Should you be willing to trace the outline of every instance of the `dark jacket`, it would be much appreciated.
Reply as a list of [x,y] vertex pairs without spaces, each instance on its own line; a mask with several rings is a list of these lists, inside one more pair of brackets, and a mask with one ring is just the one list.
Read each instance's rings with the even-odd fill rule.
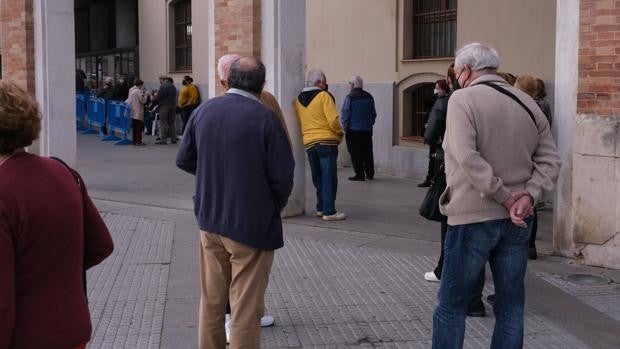
[[58,161],[26,153],[15,154],[0,167],[0,348],[74,348],[89,341],[91,333],[91,321],[83,286],[83,269],[96,265],[113,251],[113,243],[111,237],[95,206],[87,195],[83,204],[81,191],[74,177],[65,166]]
[[444,158],[442,143],[446,127],[446,122],[447,108],[449,97],[447,96],[437,98],[429,114],[428,121],[425,130],[424,137],[425,143],[435,147],[436,151],[435,154],[435,158],[442,159]]
[[357,131],[371,131],[375,122],[376,114],[375,106],[373,97],[366,91],[360,88],[355,88],[345,98],[341,113],[341,121],[343,129],[346,131],[352,130]]
[[223,96],[213,98],[198,107],[189,122],[178,151],[176,163],[179,168],[196,176],[196,194],[194,198],[194,208],[200,229],[224,236],[242,244],[261,250],[273,250],[283,246],[282,224],[280,212],[286,204],[293,185],[294,159],[285,130],[275,114],[258,101],[232,93],[228,93]]
[[110,100],[118,100],[117,92],[116,87],[112,86],[110,86],[106,88],[100,88],[97,92],[97,98],[102,98],[107,101]]
[[161,107],[164,106],[176,106],[176,95],[177,91],[175,86],[171,83],[167,81],[161,84],[156,96],[153,100],[152,103]]

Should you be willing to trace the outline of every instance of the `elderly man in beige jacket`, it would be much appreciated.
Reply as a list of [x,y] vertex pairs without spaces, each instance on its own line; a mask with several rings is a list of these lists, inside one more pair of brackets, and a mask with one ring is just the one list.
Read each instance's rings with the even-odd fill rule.
[[448,227],[444,249],[445,257],[438,298],[439,302],[433,317],[433,348],[460,348],[463,344],[467,306],[478,275],[488,260],[493,272],[496,296],[495,307],[496,323],[490,348],[521,348],[523,344],[524,280],[528,258],[528,243],[532,208],[545,191],[552,191],[561,163],[545,116],[531,97],[507,84],[503,79],[495,74],[499,65],[499,56],[495,49],[479,43],[471,43],[459,50],[455,59],[455,71],[458,82],[464,88],[453,93],[448,104],[446,133],[444,143],[447,188],[440,200],[441,211],[448,217]]

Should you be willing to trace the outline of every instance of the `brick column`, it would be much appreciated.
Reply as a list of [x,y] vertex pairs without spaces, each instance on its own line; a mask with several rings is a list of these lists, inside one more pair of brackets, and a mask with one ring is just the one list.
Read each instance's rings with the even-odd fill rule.
[[33,94],[35,93],[34,37],[33,0],[2,0],[0,3],[0,30],[2,53],[2,75],[3,79],[13,81]]
[[620,115],[620,60],[619,56],[620,52],[620,0],[582,0],[580,4],[579,64],[578,105],[578,114],[595,114],[603,116]]
[[[242,56],[254,56],[260,58],[261,52],[261,0],[214,0],[214,29],[215,65],[220,57],[226,54],[238,54]],[[224,92],[219,82],[217,75],[214,82],[216,87],[216,94],[221,94]]]

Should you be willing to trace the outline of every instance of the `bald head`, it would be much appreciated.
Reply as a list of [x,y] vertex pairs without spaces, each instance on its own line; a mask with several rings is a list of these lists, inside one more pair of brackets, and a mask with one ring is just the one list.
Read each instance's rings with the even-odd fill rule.
[[233,62],[230,68],[228,79],[228,88],[237,88],[257,95],[261,93],[265,81],[266,69],[262,62],[256,58],[252,57],[241,57]]
[[218,74],[220,81],[225,88],[227,88],[227,82],[231,65],[241,57],[236,54],[228,54],[223,56],[218,60],[217,69]]

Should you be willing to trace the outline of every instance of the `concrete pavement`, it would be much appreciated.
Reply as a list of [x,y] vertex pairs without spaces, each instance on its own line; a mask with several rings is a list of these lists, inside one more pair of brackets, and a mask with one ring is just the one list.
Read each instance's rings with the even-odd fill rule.
[[[268,312],[276,318],[276,327],[263,329],[262,348],[426,348],[430,346],[432,316],[438,284],[424,282],[423,273],[433,268],[439,253],[439,225],[419,217],[417,209],[425,191],[415,187],[416,180],[380,175],[372,182],[349,182],[350,168],[339,171],[340,178],[337,207],[350,215],[344,222],[323,222],[310,214],[285,220],[285,247],[277,252],[266,299]],[[195,348],[197,330],[198,274],[197,228],[192,209],[193,177],[174,168],[175,146],[123,147],[101,142],[94,136],[78,135],[78,168],[113,234],[117,247],[113,256],[88,274],[94,333],[90,348]],[[564,280],[564,276],[577,273],[601,275],[620,281],[620,271],[574,265],[570,260],[549,255],[551,247],[550,211],[542,211],[538,249],[544,253],[528,266],[525,347],[597,348],[620,347],[616,332],[620,324],[620,286],[615,283],[599,286],[581,286]],[[467,319],[466,348],[488,347],[495,318],[490,313],[486,318]],[[313,190],[308,179],[306,211],[313,213]],[[492,293],[492,279],[488,276],[484,294]]]

